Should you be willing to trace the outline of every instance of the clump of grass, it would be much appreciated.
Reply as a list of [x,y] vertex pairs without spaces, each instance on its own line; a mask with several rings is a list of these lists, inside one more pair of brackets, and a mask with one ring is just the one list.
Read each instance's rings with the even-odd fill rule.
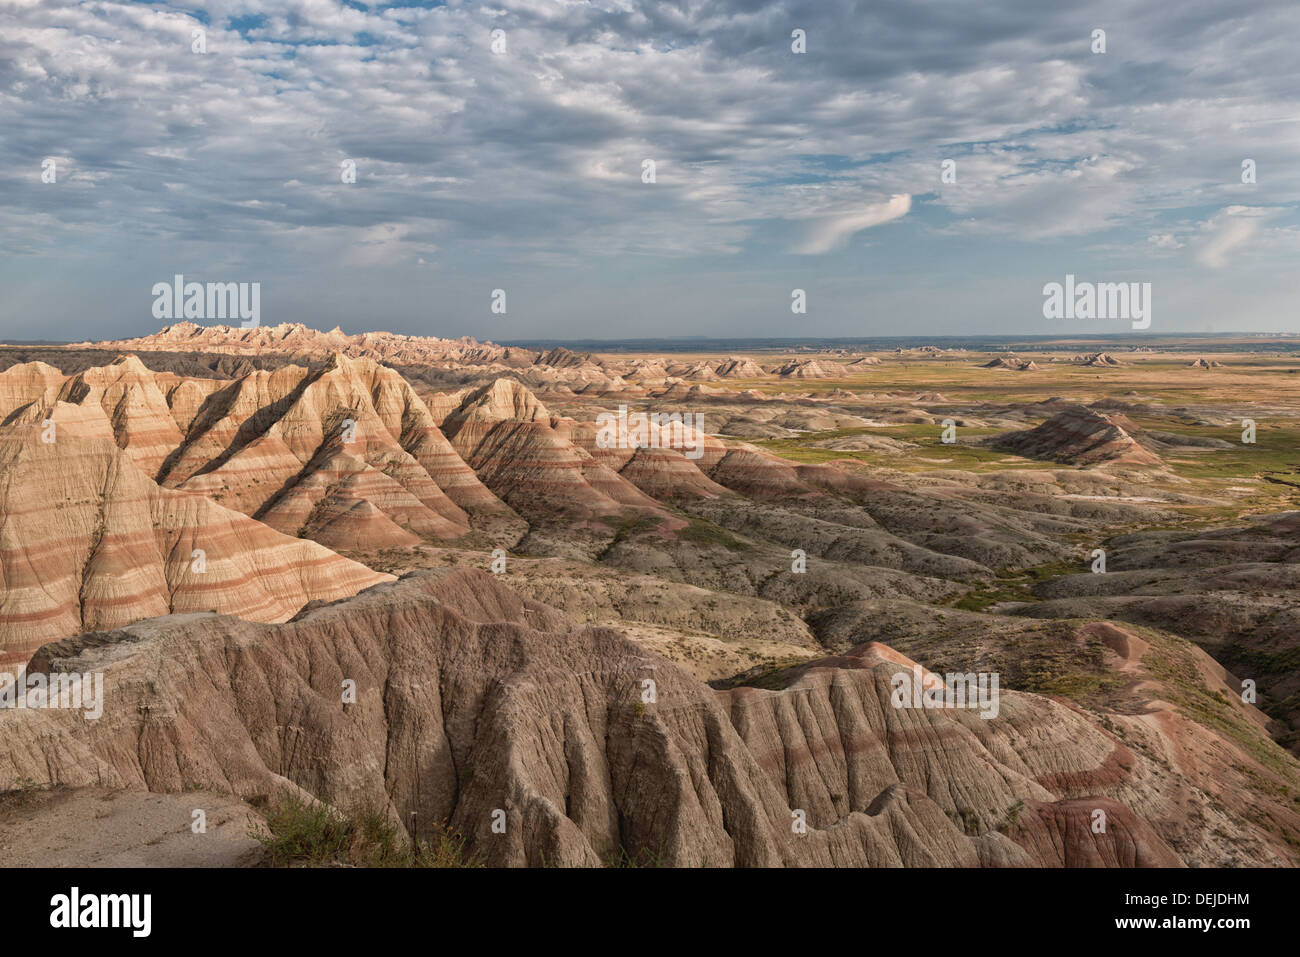
[[960,807],[954,812],[947,812],[949,817],[958,825],[967,836],[978,836],[987,831],[978,812],[968,807]]
[[1011,833],[1018,827],[1020,818],[1026,803],[1022,800],[1017,800],[1008,810],[1002,821],[997,825],[996,830],[1000,833],[1006,835]]
[[450,829],[442,822],[434,826],[432,838],[427,840],[422,837],[418,844],[419,852],[414,866],[430,868],[476,868],[484,866],[481,855],[466,853],[466,839],[460,833]]
[[983,612],[995,605],[1005,602],[1021,601],[1025,602],[1035,600],[1028,592],[1009,589],[975,589],[951,603],[951,607],[964,611]]
[[961,610],[983,612],[993,605],[1005,602],[1033,602],[1041,600],[1034,589],[1036,585],[1053,580],[1058,577],[1081,572],[1085,566],[1079,561],[1060,561],[1029,567],[1016,571],[1009,571],[998,574],[998,583],[976,588],[947,604]]
[[348,866],[373,868],[404,867],[450,868],[483,866],[480,857],[466,853],[465,838],[442,823],[432,825],[414,845],[381,809],[365,804],[349,814],[343,814],[321,802],[307,800],[294,793],[283,793],[265,815],[265,824],[250,828],[250,835],[261,843],[266,853],[266,865],[274,867],[315,867]]
[[266,813],[265,824],[250,828],[250,835],[259,841],[267,852],[267,864],[274,867],[297,866],[324,866],[342,858],[350,842],[350,825],[327,805],[317,802],[310,803],[293,794],[286,794]]
[[54,791],[63,789],[46,784],[38,784],[30,777],[17,778],[12,788],[0,792],[0,809],[11,808],[25,808],[40,804],[47,800]]
[[678,533],[681,539],[700,545],[720,545],[731,551],[742,551],[748,549],[749,545],[734,536],[726,530],[709,522],[695,519]]
[[659,520],[646,516],[640,516],[628,519],[617,526],[615,535],[611,544],[617,544],[653,530],[659,526]]
[[625,846],[621,846],[605,855],[604,866],[611,868],[658,868],[666,866],[663,862],[661,851],[645,847],[640,848],[634,852],[629,852]]

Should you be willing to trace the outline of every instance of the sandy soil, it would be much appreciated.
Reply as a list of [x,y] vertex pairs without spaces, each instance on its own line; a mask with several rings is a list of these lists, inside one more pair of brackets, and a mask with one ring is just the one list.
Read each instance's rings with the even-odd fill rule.
[[[259,843],[248,835],[250,822],[261,822],[260,816],[237,798],[203,791],[169,794],[87,788],[9,792],[0,799],[0,857],[7,867],[229,867],[254,865],[262,853]],[[206,833],[192,832],[193,810],[202,809],[206,814]]]

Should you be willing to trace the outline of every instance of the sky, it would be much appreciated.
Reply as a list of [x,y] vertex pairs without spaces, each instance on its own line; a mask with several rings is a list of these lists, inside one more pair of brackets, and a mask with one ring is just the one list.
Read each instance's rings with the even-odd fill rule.
[[[114,339],[156,331],[154,284],[185,281],[260,283],[260,322],[509,341],[513,339],[1126,333],[1126,320],[1044,317],[1045,284],[1066,281],[1151,283],[1151,333],[1300,330],[1295,298],[1300,286],[1300,5],[1293,0],[1045,3],[1041,0],[576,2],[545,0],[437,4],[235,0],[192,6],[100,0],[0,0],[0,339]],[[806,312],[792,312],[793,290],[803,290]]]

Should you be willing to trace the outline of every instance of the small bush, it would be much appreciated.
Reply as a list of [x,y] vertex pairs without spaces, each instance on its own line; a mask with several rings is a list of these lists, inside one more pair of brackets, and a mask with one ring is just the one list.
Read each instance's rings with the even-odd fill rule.
[[274,867],[313,867],[346,866],[374,868],[393,867],[481,867],[481,859],[466,853],[464,837],[441,822],[420,830],[420,840],[414,846],[381,808],[363,805],[350,814],[342,814],[323,803],[305,800],[296,794],[284,792],[265,816],[265,824],[251,828],[250,833],[266,850],[266,865]]
[[349,842],[350,830],[348,822],[337,816],[329,806],[319,802],[308,803],[295,794],[285,794],[269,809],[264,826],[254,827],[249,833],[262,844],[267,853],[267,862],[272,866],[322,866],[333,862],[342,856]]

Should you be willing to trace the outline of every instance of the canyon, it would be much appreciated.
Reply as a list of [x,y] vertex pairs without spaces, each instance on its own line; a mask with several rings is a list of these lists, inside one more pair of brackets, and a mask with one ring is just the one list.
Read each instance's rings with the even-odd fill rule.
[[[642,354],[280,326],[246,328],[178,323],[149,336],[102,343],[0,347],[0,655],[9,671],[104,676],[103,717],[57,708],[0,709],[0,844],[42,816],[61,821],[115,794],[141,803],[141,840],[112,851],[125,858],[244,866],[260,853],[238,822],[265,823],[284,800],[318,803],[340,814],[373,808],[409,841],[436,826],[461,836],[467,858],[491,866],[601,866],[630,861],[668,866],[1293,866],[1300,862],[1296,569],[1300,567],[1295,356],[1276,353],[1158,350],[1084,362],[1072,341],[1016,356],[927,348]],[[892,698],[897,674],[997,676],[997,708],[899,707]],[[181,848],[190,806],[219,808],[223,829],[210,857]],[[1243,443],[1242,418],[1258,423],[1258,441]],[[50,854],[74,854],[75,830]]]

